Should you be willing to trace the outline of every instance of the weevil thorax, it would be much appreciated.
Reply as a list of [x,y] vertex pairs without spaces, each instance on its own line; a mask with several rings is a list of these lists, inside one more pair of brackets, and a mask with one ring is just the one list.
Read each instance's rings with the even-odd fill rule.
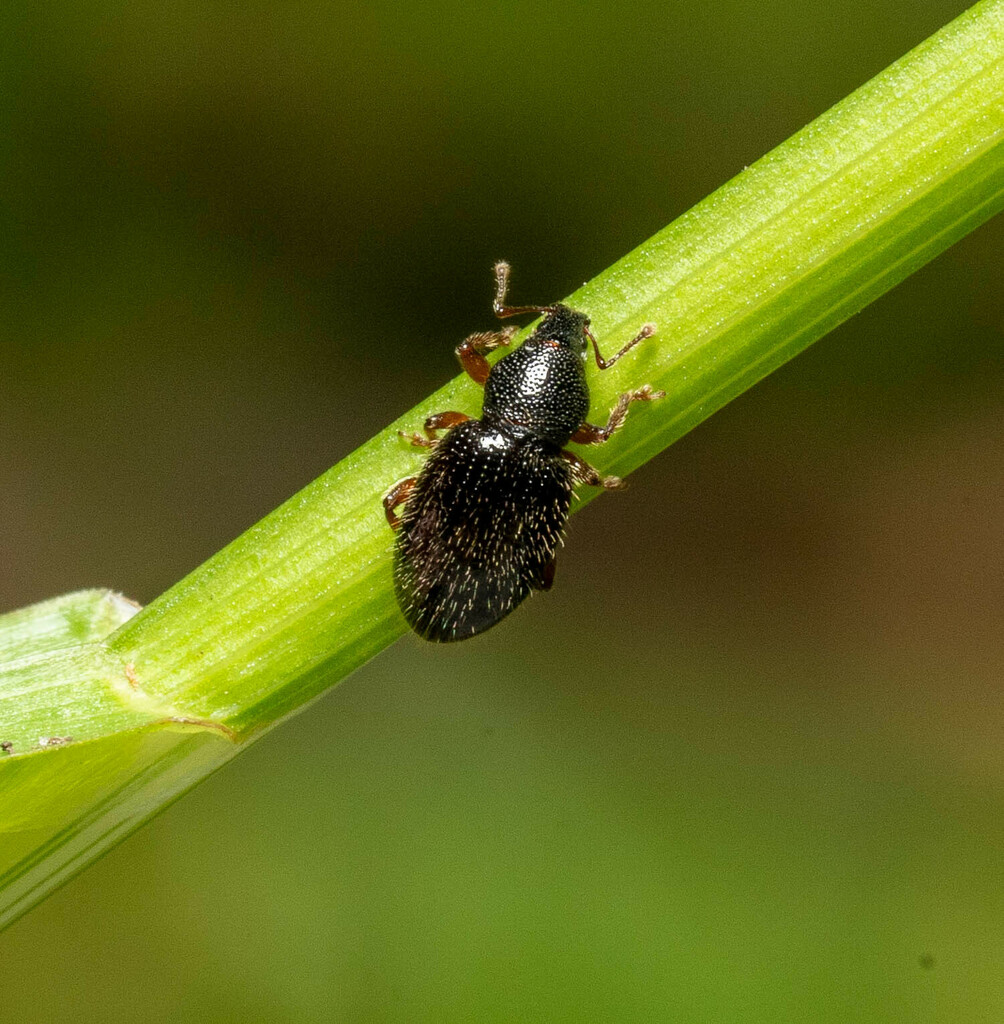
[[562,305],[555,305],[524,343],[493,366],[485,386],[483,418],[486,422],[520,427],[560,447],[564,446],[585,419],[588,412],[589,396],[585,373],[588,339],[586,333],[589,321],[586,315]]

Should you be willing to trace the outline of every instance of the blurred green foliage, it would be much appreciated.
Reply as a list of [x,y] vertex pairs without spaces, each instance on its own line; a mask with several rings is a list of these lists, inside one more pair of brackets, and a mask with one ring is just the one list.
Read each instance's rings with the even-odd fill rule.
[[[1001,726],[1003,289],[1000,221],[989,224],[639,472],[629,492],[602,500],[575,521],[556,587],[496,632],[453,651],[403,641],[312,710],[270,737],[0,937],[0,997],[12,1020],[190,1021],[975,1021],[1004,1015]],[[515,263],[514,299],[541,302],[567,293],[964,9],[965,3],[687,4],[27,4],[13,1],[0,12],[0,301],[1,609],[83,586],[111,585],[145,602],[454,372],[452,345],[489,320],[485,271],[498,256]]]

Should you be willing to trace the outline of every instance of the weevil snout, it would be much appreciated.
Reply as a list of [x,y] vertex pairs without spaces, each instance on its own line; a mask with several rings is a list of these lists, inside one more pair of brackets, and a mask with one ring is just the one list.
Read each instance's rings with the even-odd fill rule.
[[589,328],[589,318],[582,313],[561,304],[556,304],[536,329],[532,337],[542,341],[554,342],[584,357],[588,346]]

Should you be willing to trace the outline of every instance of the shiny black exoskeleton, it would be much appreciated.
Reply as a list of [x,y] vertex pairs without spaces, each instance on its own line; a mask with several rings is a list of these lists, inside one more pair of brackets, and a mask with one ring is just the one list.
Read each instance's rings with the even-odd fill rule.
[[[505,262],[495,266],[497,284],[494,309],[499,318],[524,313],[543,313],[545,318],[522,345],[490,367],[483,353],[510,343],[517,328],[471,335],[456,350],[462,366],[485,390],[482,417],[476,420],[458,412],[439,413],[426,420],[425,435],[403,435],[432,452],[419,475],[400,482],[383,499],[389,523],[398,531],[394,564],[395,589],[400,607],[411,627],[425,639],[442,642],[468,638],[492,627],[534,591],[548,589],[553,581],[556,547],[560,545],[576,482],[612,489],[621,486],[620,478],[603,476],[564,446],[570,441],[602,444],[622,424],[630,403],[664,397],[648,385],[622,395],[604,427],[585,422],[590,400],[584,367],[591,341],[599,368],[607,368],[655,329],[649,324],[608,361],[602,358],[587,315],[560,304],[544,307],[508,307],[504,303],[510,269]],[[449,428],[446,435],[437,439],[437,431]]]

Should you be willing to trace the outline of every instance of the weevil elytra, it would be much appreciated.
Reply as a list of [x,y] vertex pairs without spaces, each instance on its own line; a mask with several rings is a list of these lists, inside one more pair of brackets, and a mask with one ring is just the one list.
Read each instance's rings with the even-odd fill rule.
[[616,490],[622,483],[618,477],[605,476],[564,446],[570,442],[594,444],[606,442],[623,423],[631,403],[665,397],[647,385],[621,395],[604,427],[586,422],[590,398],[584,370],[591,342],[598,368],[605,370],[656,329],[648,323],[614,356],[603,359],[587,315],[560,304],[545,306],[506,306],[510,265],[501,261],[495,265],[496,290],[493,308],[499,319],[526,313],[543,314],[544,318],[524,343],[490,367],[484,353],[509,344],[518,327],[472,334],[455,351],[464,370],[485,389],[481,419],[450,410],[428,417],[423,434],[401,434],[415,445],[431,450],[419,475],[400,481],[383,497],[387,520],[397,532],[393,576],[398,603],[411,627],[426,640],[444,642],[465,639],[489,629],[516,608],[534,590],[549,590],[554,578],[556,548],[560,545],[576,483]]

